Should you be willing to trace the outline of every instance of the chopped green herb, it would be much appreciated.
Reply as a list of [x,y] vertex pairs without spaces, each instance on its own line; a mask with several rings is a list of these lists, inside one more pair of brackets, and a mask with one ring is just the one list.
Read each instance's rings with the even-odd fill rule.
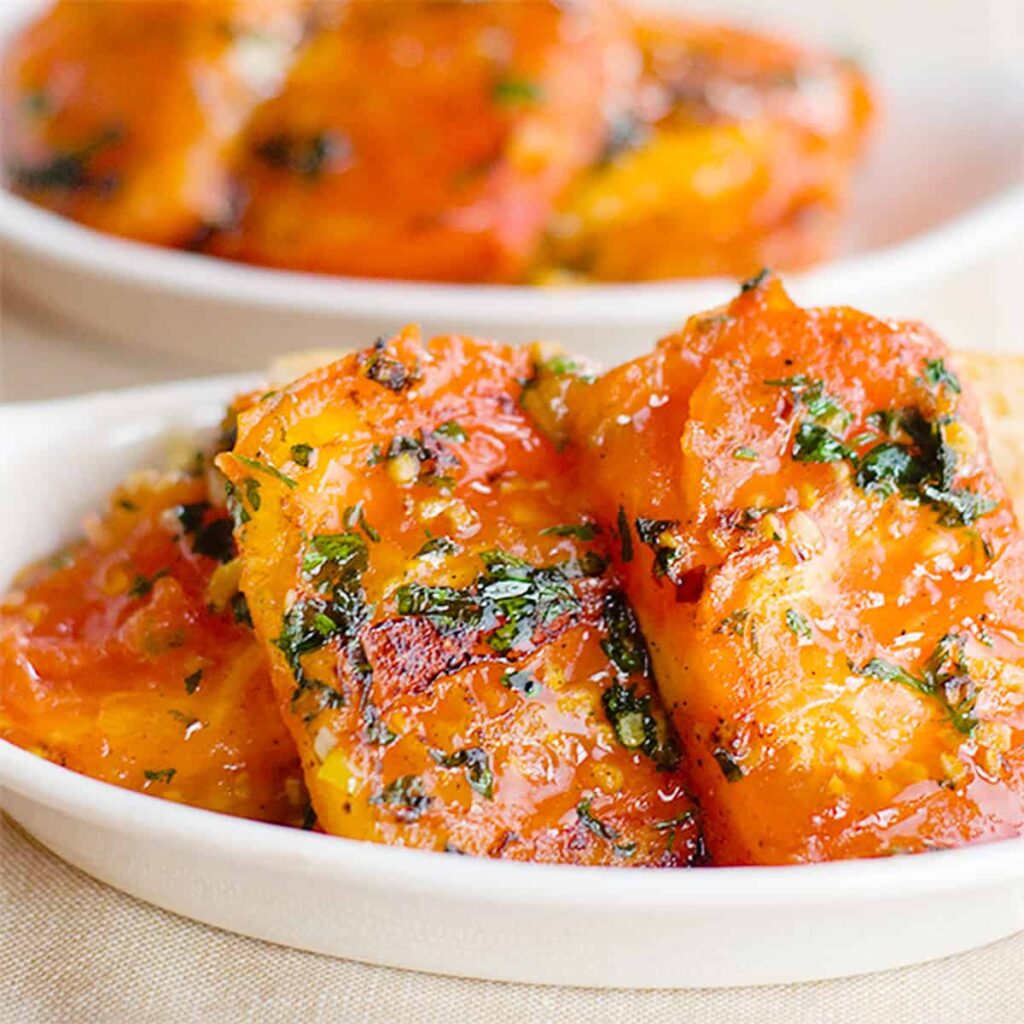
[[521,670],[505,672],[501,678],[501,682],[504,687],[520,693],[527,698],[533,698],[539,695],[543,688],[542,684],[529,672]]
[[118,499],[117,503],[118,507],[127,512],[134,512],[138,511],[138,505],[130,500],[121,498],[123,499]]
[[167,714],[180,723],[185,726],[187,732],[194,726],[199,725],[199,719],[188,715],[177,709],[170,709]]
[[757,274],[741,283],[741,295],[756,289],[772,276],[772,271],[768,268],[764,266]]
[[493,799],[493,787],[494,779],[486,751],[479,747],[469,747],[447,755],[440,751],[430,751],[431,755],[440,766],[447,768],[462,767],[467,781],[472,790],[486,799]]
[[379,339],[371,350],[360,355],[360,372],[368,379],[388,389],[397,393],[409,388],[418,378],[418,373],[410,370],[401,361],[385,355],[386,339]]
[[320,589],[333,587],[339,579],[364,572],[368,566],[368,554],[366,545],[361,536],[352,532],[318,535],[310,540],[303,554],[302,571],[305,578],[316,580]]
[[665,819],[653,822],[653,828],[658,831],[664,831],[676,828],[693,820],[695,816],[693,810],[688,810],[671,819]]
[[961,385],[957,375],[947,368],[942,358],[926,360],[924,366],[924,379],[927,384],[933,387],[944,385],[957,394],[961,393]]
[[792,458],[799,462],[829,463],[842,461],[852,457],[854,453],[834,434],[823,426],[805,421],[800,424],[794,439],[791,451]]
[[636,851],[638,845],[634,842],[619,842],[621,837],[619,832],[594,816],[591,810],[591,802],[589,798],[585,798],[577,804],[576,811],[580,824],[588,831],[597,837],[610,843],[615,854],[626,858],[631,857]]
[[923,668],[921,676],[915,676],[900,666],[877,657],[873,658],[857,671],[858,675],[900,683],[938,701],[958,731],[969,736],[978,722],[973,713],[977,697],[976,685],[970,677],[964,658],[965,637],[948,633],[941,638]]
[[170,569],[166,567],[148,577],[138,574],[134,578],[127,592],[129,597],[136,598],[141,598],[147,596],[151,591],[156,582],[169,574]]
[[457,443],[461,443],[466,441],[468,436],[459,423],[454,420],[448,420],[434,429],[433,433],[439,435]]
[[673,563],[678,559],[678,550],[670,541],[666,543],[663,537],[679,525],[678,520],[653,519],[637,516],[635,523],[638,538],[643,544],[651,549],[654,555],[653,573],[657,577],[668,575],[671,580]]
[[184,684],[187,693],[191,695],[195,693],[199,687],[203,673],[202,669],[198,669],[185,677]]
[[346,159],[352,148],[347,139],[335,133],[320,132],[303,136],[278,133],[260,142],[254,149],[256,156],[269,166],[292,172],[308,179],[315,179],[327,168]]
[[813,634],[811,625],[808,619],[802,614],[795,609],[789,608],[785,614],[785,622],[788,629],[799,638],[804,639],[810,639]]
[[592,541],[598,534],[599,528],[595,523],[585,522],[580,524],[571,524],[557,525],[544,528],[539,531],[542,536],[574,537],[583,541]]
[[750,447],[746,446],[737,447],[733,452],[733,458],[746,461],[759,461],[759,455],[757,451]]
[[627,687],[615,680],[602,694],[602,706],[619,742],[628,750],[640,750],[654,761],[659,767],[670,768],[677,764],[679,756],[674,743],[666,735],[666,727],[656,719],[651,710],[652,695],[637,696],[637,685]]
[[345,524],[351,529],[357,525],[361,527],[363,531],[370,540],[375,543],[380,543],[380,534],[371,526],[366,518],[362,502],[360,500],[356,505],[347,507],[343,516]]
[[627,563],[631,561],[634,553],[632,536],[628,519],[624,509],[621,505],[618,510],[617,521],[618,532],[620,540],[622,561]]
[[749,609],[741,608],[731,613],[727,616],[715,627],[714,632],[719,633],[729,632],[735,635],[743,635],[746,630],[746,625],[751,615]]
[[155,770],[144,770],[144,776],[147,781],[169,783],[171,782],[176,773],[176,769],[172,768]]
[[232,518],[236,529],[240,529],[242,526],[250,521],[251,517],[238,494],[237,489],[229,482],[225,483],[226,502],[227,508]]
[[379,794],[371,798],[371,802],[385,807],[391,810],[400,822],[411,823],[419,819],[428,807],[430,800],[426,793],[421,778],[413,775],[404,775],[387,784]]
[[799,374],[784,378],[764,381],[768,386],[785,388],[789,390],[794,401],[802,404],[814,422],[820,426],[843,430],[850,425],[852,417],[845,409],[837,398],[825,391],[823,381],[811,378],[804,374]]
[[291,447],[291,452],[292,460],[298,465],[308,469],[310,463],[310,457],[314,451],[313,447],[308,444],[296,444]]
[[718,748],[713,751],[713,756],[726,779],[730,783],[734,783],[739,781],[744,777],[744,773],[740,765],[728,751],[722,748]]
[[607,594],[604,599],[602,613],[607,637],[601,641],[602,650],[623,674],[647,674],[649,670],[649,657],[646,643],[634,612],[623,592],[616,590]]
[[447,556],[456,553],[461,550],[460,546],[448,536],[440,536],[428,539],[417,552],[414,557],[418,558],[433,555]]
[[245,595],[240,591],[233,595],[230,602],[230,606],[235,623],[249,628],[253,628],[253,622],[250,610]]
[[543,95],[543,90],[540,84],[526,79],[510,77],[505,77],[498,80],[494,85],[492,91],[492,96],[495,101],[502,106],[511,107],[533,104],[539,101]]
[[533,566],[523,560],[496,550],[480,553],[485,569],[469,588],[431,587],[413,583],[402,585],[396,592],[398,614],[425,616],[443,631],[456,632],[468,629],[479,630],[488,646],[500,654],[526,647],[539,629],[547,627],[564,615],[576,615],[581,607],[571,582],[581,574],[579,564],[573,559],[551,566]]
[[116,175],[101,175],[94,172],[91,166],[94,157],[103,150],[121,140],[123,134],[117,127],[111,127],[99,133],[89,142],[77,148],[54,152],[47,162],[37,165],[16,165],[10,168],[12,182],[18,188],[26,190],[73,192],[88,191],[110,194],[120,183]]
[[875,423],[894,439],[881,442],[861,457],[857,466],[856,482],[863,489],[886,496],[899,492],[905,499],[924,501],[938,511],[940,524],[947,526],[968,526],[998,507],[997,503],[968,489],[954,486],[957,464],[955,452],[945,441],[944,430],[948,419],[931,422],[915,409],[904,409],[877,416]]
[[398,739],[398,735],[388,728],[375,704],[368,702],[363,709],[363,719],[365,727],[365,734],[367,742],[386,747]]
[[288,488],[293,489],[297,486],[297,482],[274,466],[246,456],[236,455],[235,457],[244,465],[254,470],[276,479],[285,484]]
[[259,510],[261,505],[260,483],[257,479],[250,477],[246,477],[243,482],[246,499],[254,512]]
[[274,641],[284,655],[297,681],[300,692],[312,685],[303,672],[301,664],[302,656],[321,647],[330,640],[339,638],[348,643],[349,664],[361,674],[366,674],[365,655],[357,639],[359,631],[369,619],[370,614],[361,580],[369,562],[366,543],[357,533],[318,535],[309,541],[303,555],[302,576],[313,585],[320,596],[298,600],[284,616],[281,635]]

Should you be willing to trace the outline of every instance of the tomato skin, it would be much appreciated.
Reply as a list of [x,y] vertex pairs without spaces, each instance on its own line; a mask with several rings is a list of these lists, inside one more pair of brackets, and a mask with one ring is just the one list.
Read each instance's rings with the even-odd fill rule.
[[[618,565],[650,646],[658,684],[688,752],[692,786],[701,803],[710,852],[716,864],[778,864],[929,849],[1018,834],[1024,827],[1024,796],[1019,749],[1024,738],[1024,595],[1021,590],[1024,547],[1004,487],[990,464],[975,399],[966,385],[942,377],[949,352],[922,326],[880,321],[848,309],[800,310],[774,279],[759,279],[725,309],[696,317],[652,354],[570,393],[570,424],[580,479],[607,524],[618,506],[633,532],[638,517],[674,522],[655,543],[669,571],[658,573],[651,546],[634,541],[635,557]],[[885,441],[875,414],[909,417],[908,409],[943,437],[939,455],[954,499],[994,503],[964,525],[943,524],[953,513],[928,491],[888,493],[857,482],[868,452]],[[821,440],[820,424],[856,455],[798,461],[800,430]],[[911,451],[901,426],[892,435]]]
[[[258,507],[247,501],[237,534],[244,561],[242,586],[270,661],[280,709],[300,753],[319,822],[328,833],[430,849],[557,863],[679,866],[698,860],[702,853],[697,816],[677,770],[668,767],[668,728],[639,654],[621,671],[608,656],[610,609],[625,623],[614,580],[604,571],[605,543],[584,519],[582,498],[558,486],[568,467],[556,448],[531,422],[519,404],[537,367],[530,351],[462,337],[422,339],[413,328],[309,375],[240,414],[237,445],[217,460],[241,499],[256,486]],[[615,686],[616,699],[633,714],[614,726],[605,702]]]
[[210,584],[219,562],[192,549],[196,539],[184,537],[177,513],[183,506],[196,509],[197,524],[216,524],[203,537],[231,543],[223,510],[209,507],[205,481],[183,477],[158,479],[154,473],[118,489],[105,516],[88,520],[85,538],[49,560],[25,570],[0,606],[0,737],[73,770],[122,787],[216,811],[285,824],[302,824],[308,805],[293,746],[277,714],[264,659],[250,629],[236,622],[229,606],[218,612],[209,610]]

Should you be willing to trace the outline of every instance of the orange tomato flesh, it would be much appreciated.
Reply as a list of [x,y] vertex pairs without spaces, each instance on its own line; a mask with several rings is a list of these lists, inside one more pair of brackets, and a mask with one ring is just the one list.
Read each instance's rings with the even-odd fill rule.
[[301,35],[309,0],[151,0],[135,3],[62,1],[17,36],[3,60],[4,160],[9,184],[33,201],[100,230],[160,245],[185,246],[229,215],[232,200],[230,173],[239,130],[268,87],[273,87]]
[[[783,864],[918,851],[1021,834],[1024,824],[1024,541],[989,455],[975,400],[940,341],[923,326],[878,320],[849,309],[800,310],[771,275],[758,275],[729,306],[695,317],[648,355],[593,380],[566,356],[460,337],[424,339],[413,328],[307,375],[281,390],[236,401],[237,443],[216,461],[227,477],[238,561],[225,514],[198,478],[142,479],[117,492],[110,511],[60,563],[29,569],[0,609],[0,736],[70,767],[124,786],[227,812],[295,824],[304,810],[303,778],[324,831],[386,843],[504,858],[585,864]],[[247,598],[256,636],[230,613],[237,583]]]
[[745,276],[764,266],[795,270],[821,260],[832,251],[847,202],[851,175],[872,118],[873,102],[863,75],[852,64],[772,36],[728,26],[664,15],[638,17],[635,37],[643,61],[635,118],[620,125],[620,137],[605,159],[577,178],[559,201],[541,261],[549,273],[565,268],[591,280],[621,281],[697,276]]
[[[293,825],[302,823],[309,806],[293,745],[276,711],[265,659],[249,627],[237,621],[229,600],[236,590],[222,578],[232,570],[206,551],[230,557],[231,533],[224,511],[212,507],[202,478],[145,478],[116,490],[107,515],[89,520],[86,538],[24,572],[0,606],[0,737],[66,767],[125,788],[234,815]],[[211,598],[224,606],[212,611]]]
[[1021,743],[1024,739],[1022,541],[1002,484],[992,470],[973,397],[949,371],[942,342],[920,325],[883,322],[848,309],[801,310],[790,301],[776,280],[763,277],[724,310],[694,318],[653,353],[570,393],[569,435],[574,437],[580,487],[587,487],[602,522],[631,537],[632,559],[619,547],[618,567],[649,643],[659,688],[680,733],[715,864],[776,864],[918,850],[1018,834],[1024,825]]
[[318,32],[297,60],[282,91],[257,111],[247,128],[238,178],[245,204],[238,223],[211,240],[211,252],[246,261],[312,271],[375,277],[462,281],[521,279],[559,194],[573,175],[596,158],[603,143],[603,110],[621,105],[631,63],[620,59],[622,25],[613,4],[563,5],[547,0],[525,4],[382,4],[374,0],[354,0]]
[[217,460],[234,487],[243,565],[242,585],[269,659],[280,708],[294,738],[320,824],[327,832],[395,844],[527,860],[591,864],[680,865],[701,858],[696,811],[674,766],[673,740],[631,631],[630,613],[606,567],[607,541],[583,516],[582,496],[564,491],[566,462],[520,407],[537,367],[529,351],[460,337],[424,339],[414,329],[309,375],[240,414],[238,444]]

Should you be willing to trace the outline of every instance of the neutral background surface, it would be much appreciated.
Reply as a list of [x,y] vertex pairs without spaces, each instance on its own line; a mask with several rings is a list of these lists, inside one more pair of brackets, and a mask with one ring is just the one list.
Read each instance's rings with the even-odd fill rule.
[[226,934],[159,911],[100,885],[54,858],[4,818],[0,847],[0,928],[0,1023],[5,1024],[176,1024],[236,1022],[381,1022],[414,1024],[572,1022],[591,1024],[838,1024],[872,1022],[891,1024],[1018,1024],[1024,1017],[1024,934],[960,957],[879,975],[809,985],[709,991],[631,992],[543,988],[432,977],[328,959]]
[[[231,935],[164,913],[93,881],[36,846],[8,820],[2,818],[0,842],[0,1024],[121,1024],[182,1024],[194,1022],[372,1022],[525,1024],[563,1021],[710,1024],[836,1024],[871,1022],[894,1024],[1019,1024],[1024,1020],[1024,934],[964,956],[881,975],[808,985],[719,991],[607,992],[532,987],[439,978],[332,960]],[[56,320],[9,292],[0,292],[0,401],[36,399],[189,376],[188,364],[134,353],[82,335],[74,326]]]

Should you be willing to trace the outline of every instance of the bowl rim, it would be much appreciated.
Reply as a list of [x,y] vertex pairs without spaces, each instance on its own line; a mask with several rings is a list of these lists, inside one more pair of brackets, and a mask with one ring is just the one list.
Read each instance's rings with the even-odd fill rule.
[[911,898],[927,894],[992,886],[1019,878],[1024,870],[1024,837],[904,856],[781,866],[650,869],[543,864],[459,856],[455,870],[452,857],[439,852],[379,844],[240,818],[169,801],[90,778],[0,740],[0,783],[27,798],[67,816],[120,832],[144,832],[150,839],[199,846],[205,853],[243,862],[254,857],[269,868],[336,875],[355,886],[386,882],[391,890],[412,895],[429,889],[436,898],[504,905],[538,905],[583,909],[598,900],[618,907],[670,911],[684,907],[801,905],[820,902],[852,904],[868,899]]
[[[0,186],[0,248],[93,276],[183,298],[244,305],[259,310],[347,318],[357,317],[394,318],[397,309],[407,320],[441,318],[499,325],[509,322],[531,322],[554,334],[559,327],[597,325],[602,327],[658,325],[679,316],[679,311],[718,303],[735,288],[734,280],[722,277],[634,283],[557,286],[460,284],[368,279],[268,268],[128,240],[89,228],[37,206]],[[895,244],[826,262],[816,269],[785,275],[790,287],[841,302],[843,293],[894,291],[949,272],[1024,233],[1024,182],[986,199],[965,212]]]
[[[680,313],[719,304],[732,293],[736,282],[730,277],[687,278],[668,281],[561,286],[461,284],[361,278],[268,268],[129,240],[91,229],[29,202],[0,184],[0,253],[24,254],[57,267],[171,296],[247,306],[260,311],[299,314],[346,320],[356,317],[393,320],[397,309],[407,321],[441,319],[456,323],[461,319],[484,325],[529,324],[553,333],[560,329],[655,327],[680,319]],[[1024,178],[956,215],[896,243],[828,260],[810,270],[785,274],[790,288],[842,304],[845,295],[899,290],[952,271],[1024,233]],[[0,47],[42,4],[43,0],[6,0],[0,7]]]
[[[411,895],[427,892],[453,900],[470,899],[493,905],[540,905],[584,909],[596,903],[633,910],[670,911],[684,907],[804,905],[914,896],[991,886],[1024,876],[1024,836],[913,855],[786,866],[724,867],[688,870],[554,865],[459,857],[457,870],[452,870],[453,859],[436,852],[377,844],[246,820],[153,797],[81,775],[4,741],[0,741],[0,795],[5,788],[70,817],[122,832],[144,831],[150,836],[243,862],[251,858],[281,870],[307,871],[350,879],[353,885],[382,885]],[[51,428],[49,437],[35,443],[50,446],[64,433],[82,433],[95,420],[145,415],[155,437],[169,428],[166,421],[173,414],[183,421],[203,418],[205,406],[222,403],[233,388],[252,384],[253,376],[237,374],[0,406],[0,453],[14,450],[25,436],[43,437],[35,428],[43,421]]]

